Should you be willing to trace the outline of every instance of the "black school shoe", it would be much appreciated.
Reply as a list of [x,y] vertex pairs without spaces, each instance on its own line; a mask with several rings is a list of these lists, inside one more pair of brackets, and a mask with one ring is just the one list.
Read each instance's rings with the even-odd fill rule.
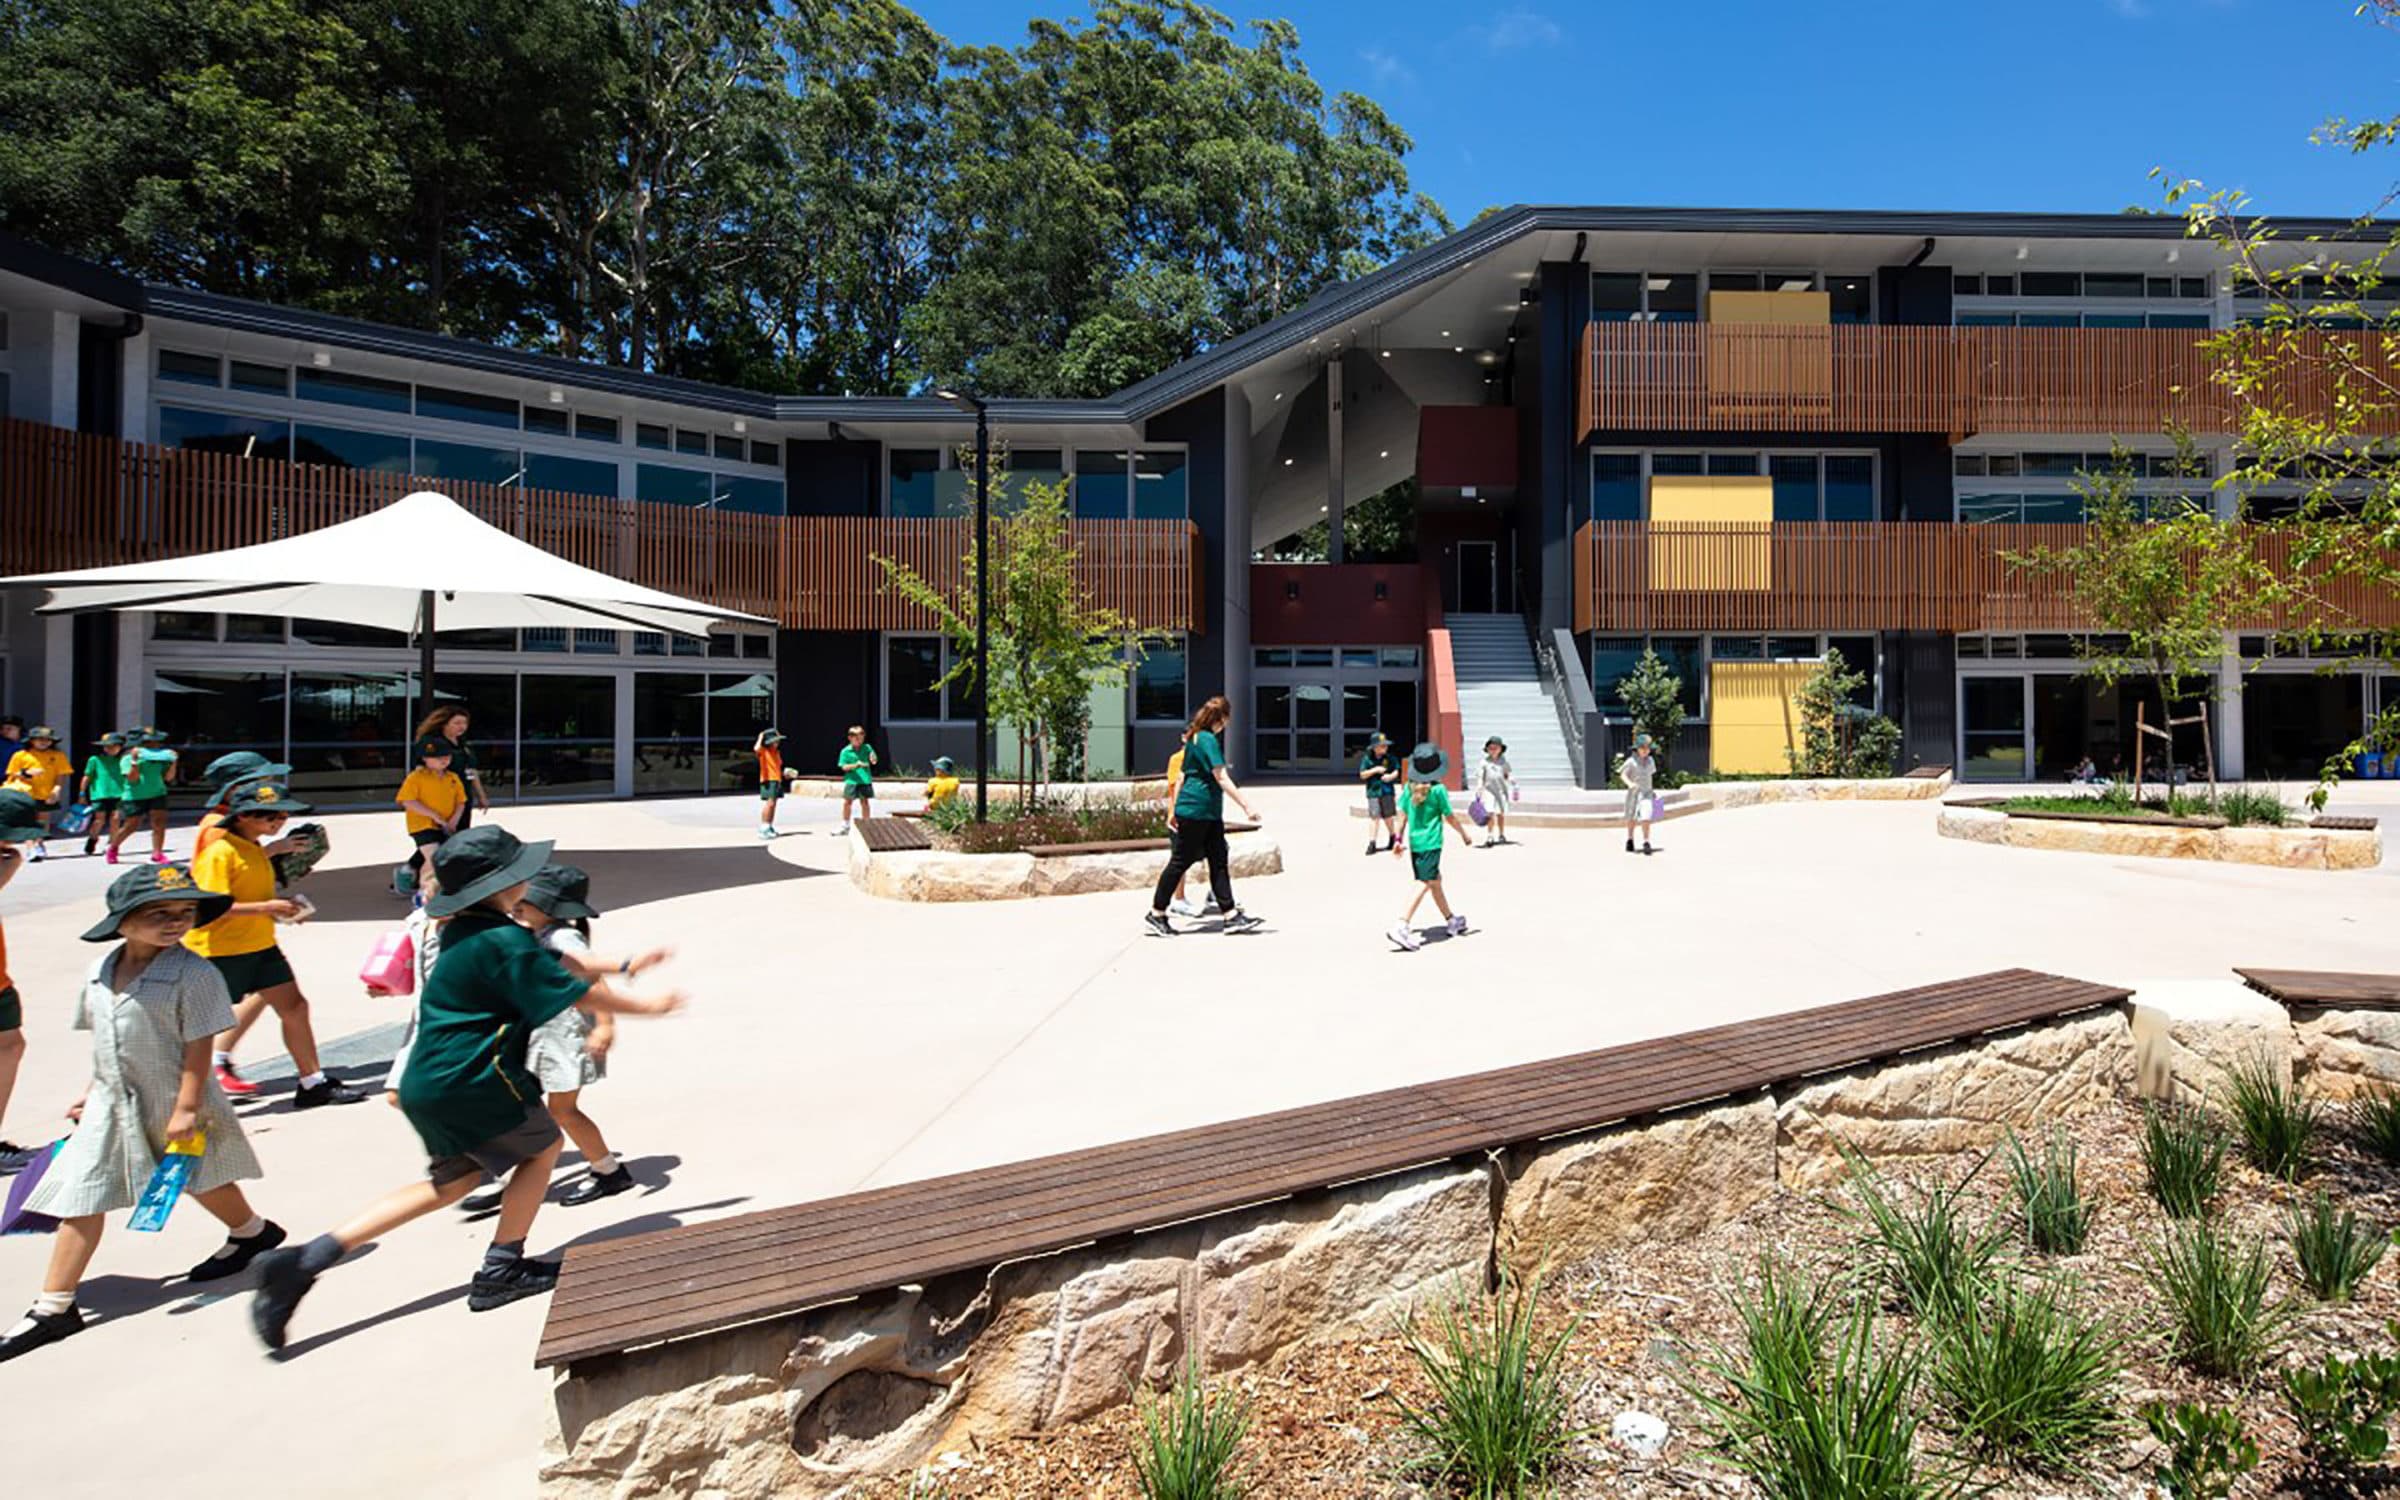
[[305,1110],[333,1105],[351,1104],[363,1100],[365,1095],[349,1087],[328,1074],[324,1081],[315,1086],[298,1088],[293,1097],[292,1109]]
[[250,1308],[253,1330],[268,1350],[278,1351],[285,1347],[289,1322],[300,1301],[313,1286],[317,1276],[303,1266],[299,1250],[280,1248],[257,1256],[258,1286]]
[[83,1312],[78,1305],[71,1305],[65,1312],[55,1314],[27,1313],[24,1330],[0,1336],[0,1364],[45,1346],[59,1342],[84,1330]]
[[558,1262],[520,1257],[499,1266],[480,1269],[470,1282],[468,1305],[471,1312],[489,1311],[521,1299],[546,1293],[555,1287],[560,1271]]
[[262,1255],[282,1245],[288,1236],[278,1223],[268,1221],[260,1232],[246,1240],[229,1238],[224,1248],[191,1268],[187,1273],[187,1280],[196,1284],[235,1277],[246,1270]]
[[629,1191],[635,1186],[627,1168],[621,1163],[609,1173],[590,1173],[559,1199],[561,1205],[572,1206],[593,1202]]

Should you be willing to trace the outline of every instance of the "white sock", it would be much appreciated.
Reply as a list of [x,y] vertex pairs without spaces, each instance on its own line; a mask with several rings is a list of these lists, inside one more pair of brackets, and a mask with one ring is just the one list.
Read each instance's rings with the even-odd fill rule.
[[229,1237],[234,1240],[247,1240],[255,1237],[264,1231],[266,1223],[263,1217],[254,1214],[246,1223],[229,1231]]
[[606,1175],[615,1171],[619,1165],[619,1158],[612,1152],[590,1164],[590,1170],[593,1175]]
[[213,1050],[213,1058],[215,1066],[230,1066],[233,1054],[228,1050]]
[[318,1071],[304,1076],[299,1079],[299,1088],[314,1088],[326,1082],[326,1076],[324,1072]]
[[66,1292],[40,1292],[35,1298],[31,1309],[34,1313],[54,1316],[65,1312],[75,1304],[76,1293],[71,1290]]

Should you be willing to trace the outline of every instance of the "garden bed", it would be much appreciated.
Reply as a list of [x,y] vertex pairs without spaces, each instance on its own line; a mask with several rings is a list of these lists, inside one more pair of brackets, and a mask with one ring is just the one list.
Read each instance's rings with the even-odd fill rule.
[[[1170,791],[1162,774],[1080,783],[1045,783],[1042,794],[1045,800],[1091,799],[1146,802],[1166,800]],[[877,801],[921,801],[926,795],[926,781],[920,776],[895,776],[877,778],[873,791]],[[804,776],[788,780],[786,796],[834,799],[841,797],[844,784],[839,776]],[[994,779],[990,784],[991,797],[1015,797],[1016,785],[1013,779]],[[960,794],[972,800],[973,773],[965,772]]]
[[1946,771],[1932,776],[1907,775],[1865,778],[1827,778],[1769,777],[1713,780],[1685,780],[1681,789],[1717,808],[1736,808],[1796,801],[1885,801],[1937,799],[1951,787],[1951,779]]
[[[848,867],[853,884],[870,894],[888,899],[933,902],[1014,900],[1113,891],[1147,890],[1154,886],[1168,860],[1169,842],[1166,838],[1039,840],[1005,852],[973,852],[959,848],[950,836],[937,834],[937,845],[948,839],[951,846],[919,851],[873,851],[853,832]],[[1237,882],[1281,873],[1280,846],[1253,825],[1229,825],[1231,868]]]
[[2378,828],[2232,825],[2218,819],[2122,816],[2099,811],[2082,814],[2033,809],[2013,810],[2003,802],[1949,802],[1941,808],[1936,826],[1941,836],[2010,847],[2129,857],[2193,859],[2325,871],[2372,869],[2382,861]]

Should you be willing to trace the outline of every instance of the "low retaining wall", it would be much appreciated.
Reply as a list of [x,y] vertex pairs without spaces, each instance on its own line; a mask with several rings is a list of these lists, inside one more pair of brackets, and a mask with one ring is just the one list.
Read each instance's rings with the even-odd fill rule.
[[[871,852],[857,832],[851,833],[848,872],[853,883],[866,893],[888,899],[927,902],[996,901],[1153,888],[1168,863],[1168,849],[1070,855],[974,854],[935,850]],[[1231,873],[1238,882],[1278,874],[1282,868],[1279,846],[1263,831],[1230,834]]]
[[1937,799],[1951,788],[1951,777],[1947,773],[1937,777],[1819,778],[1691,783],[1686,789],[1718,808],[1741,808],[1773,803],[1819,801],[1908,801]]
[[[1143,801],[1165,800],[1169,791],[1164,776],[1131,780],[1082,783],[1045,783],[1040,794],[1047,799],[1071,802],[1090,800]],[[837,777],[798,777],[787,782],[787,797],[838,799],[842,793],[843,781]],[[877,779],[874,785],[875,801],[920,801],[926,796],[926,782],[921,779]],[[989,795],[994,801],[1015,796],[1016,782],[995,780],[989,784]],[[962,784],[961,795],[973,797],[973,784],[970,779]]]
[[1993,808],[1954,806],[1943,807],[1937,824],[1941,836],[2010,847],[2120,856],[2209,860],[2294,869],[2334,871],[2372,869],[2381,863],[2380,829],[2331,829],[2304,827],[2219,827],[2047,817],[2012,817]]
[[1467,1277],[1481,1285],[1502,1268],[1525,1276],[1615,1246],[1699,1235],[1782,1189],[1830,1182],[1838,1170],[1837,1140],[1876,1162],[1987,1148],[2003,1134],[2089,1110],[2133,1089],[2133,1040],[2126,1007],[2118,1006],[1672,1114],[1388,1176],[729,1331],[574,1365],[559,1382],[543,1483],[550,1500],[661,1494],[829,1496],[862,1474],[902,1469],[973,1440],[1043,1432],[1126,1401],[1135,1385],[1157,1387],[1189,1358],[1211,1373],[1257,1364],[1301,1342],[1388,1332],[1403,1309]]

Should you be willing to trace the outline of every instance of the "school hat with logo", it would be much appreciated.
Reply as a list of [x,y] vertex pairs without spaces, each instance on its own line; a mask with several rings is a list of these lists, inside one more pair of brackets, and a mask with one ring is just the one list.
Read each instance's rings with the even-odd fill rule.
[[37,725],[27,731],[25,739],[28,743],[41,740],[57,741],[58,736],[54,728],[48,725]]
[[47,833],[37,815],[47,807],[28,794],[20,791],[0,790],[0,843],[26,842],[43,838]]
[[106,749],[122,749],[127,743],[125,735],[121,732],[115,731],[108,731],[100,736],[96,743],[99,748]]
[[106,891],[107,915],[81,936],[86,942],[105,942],[117,939],[119,926],[128,914],[143,906],[170,901],[194,901],[199,903],[195,926],[204,926],[221,918],[234,903],[231,894],[211,892],[196,886],[187,867],[179,863],[138,867],[116,878]]
[[256,813],[277,813],[295,816],[313,812],[313,805],[292,795],[288,786],[278,781],[264,780],[240,784],[229,795],[226,814],[229,819]]
[[934,770],[946,775],[955,771],[955,761],[949,756],[938,756],[931,763]]
[[779,730],[768,729],[761,735],[761,743],[766,746],[773,746],[782,743],[785,738]]
[[252,780],[285,778],[291,774],[292,766],[273,762],[254,752],[241,751],[223,755],[210,762],[203,772],[203,779],[219,798],[239,783]]
[[456,756],[458,745],[446,737],[436,735],[417,742],[415,753],[419,760],[431,758],[447,758]]
[[1410,753],[1407,763],[1407,779],[1413,783],[1439,782],[1447,773],[1448,761],[1445,751],[1428,741],[1417,745]]
[[138,730],[136,736],[141,743],[148,745],[162,745],[168,742],[170,736],[164,731],[155,727],[146,727]]
[[1484,747],[1488,750],[1496,746],[1504,755],[1507,751],[1506,741],[1499,736],[1495,735],[1488,738]]
[[474,825],[444,842],[433,855],[433,865],[441,890],[427,901],[425,910],[432,917],[452,916],[516,884],[530,881],[548,861],[555,844],[550,841],[524,843],[497,824]]
[[1373,749],[1389,747],[1393,742],[1387,734],[1379,729],[1373,732],[1368,743],[1368,749]]
[[589,904],[589,877],[585,871],[573,865],[552,863],[544,865],[530,879],[524,901],[559,921],[596,918],[601,914]]

